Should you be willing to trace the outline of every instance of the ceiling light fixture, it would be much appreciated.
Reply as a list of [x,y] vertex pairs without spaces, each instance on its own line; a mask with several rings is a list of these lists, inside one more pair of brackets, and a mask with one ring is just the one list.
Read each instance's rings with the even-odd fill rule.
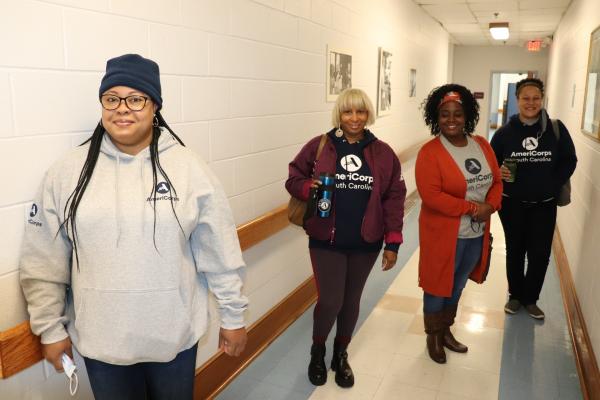
[[491,35],[493,39],[498,40],[507,40],[509,37],[509,22],[490,22],[489,25],[489,30]]

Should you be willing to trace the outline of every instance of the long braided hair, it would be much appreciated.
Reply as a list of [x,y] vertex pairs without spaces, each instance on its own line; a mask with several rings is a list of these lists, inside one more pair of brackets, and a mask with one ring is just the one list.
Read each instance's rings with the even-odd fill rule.
[[[81,146],[90,143],[88,153],[86,159],[79,176],[77,184],[75,188],[68,198],[63,211],[63,221],[59,228],[59,233],[62,228],[66,229],[67,235],[70,231],[78,269],[79,271],[79,265],[77,235],[77,224],[76,217],[78,208],[93,174],[98,158],[103,138],[106,131],[100,122],[99,122],[90,138],[83,142]],[[158,251],[155,235],[156,231],[156,189],[158,172],[162,175],[175,195],[170,197],[171,208],[183,234],[185,234],[175,210],[173,201],[173,197],[177,197],[177,192],[168,175],[161,165],[158,150],[158,141],[161,134],[161,127],[166,128],[174,138],[178,141],[180,145],[185,146],[183,142],[168,125],[158,110],[155,114],[156,119],[152,129],[152,138],[149,146],[152,169],[153,186],[150,193],[150,197],[153,201],[154,222],[153,223],[153,241],[155,249]]]

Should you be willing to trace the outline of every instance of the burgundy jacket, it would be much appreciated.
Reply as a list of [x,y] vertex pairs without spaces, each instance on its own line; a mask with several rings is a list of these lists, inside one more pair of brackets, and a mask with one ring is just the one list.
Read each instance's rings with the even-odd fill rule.
[[[373,189],[363,219],[361,230],[361,236],[367,242],[376,242],[383,237],[386,243],[403,243],[402,233],[406,187],[401,172],[400,162],[391,147],[383,141],[377,139],[365,146],[364,153],[365,160],[370,168],[373,176]],[[308,199],[311,182],[311,174],[321,136],[320,134],[308,142],[289,165],[289,176],[285,184],[286,188],[291,195],[302,200]],[[332,210],[333,218],[321,218],[316,215],[307,219],[304,225],[304,229],[309,236],[319,240],[333,240],[335,235],[335,195]],[[316,164],[314,176],[318,177],[322,173],[335,174],[336,170],[337,155],[332,139],[328,138]]]

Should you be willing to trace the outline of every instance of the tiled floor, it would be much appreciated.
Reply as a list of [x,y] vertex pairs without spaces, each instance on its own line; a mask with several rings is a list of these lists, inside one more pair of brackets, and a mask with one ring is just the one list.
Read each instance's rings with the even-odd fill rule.
[[[524,312],[508,317],[503,311],[507,289],[504,267],[505,248],[502,228],[497,218],[493,223],[495,242],[491,269],[486,283],[480,286],[470,281],[463,293],[454,330],[455,336],[469,346],[469,352],[464,355],[447,351],[448,362],[442,366],[430,360],[426,352],[422,315],[422,291],[417,285],[418,250],[416,241],[418,206],[405,220],[405,242],[401,248],[397,267],[387,274],[374,269],[367,284],[361,305],[361,317],[349,350],[349,360],[355,373],[356,385],[350,389],[341,389],[335,384],[334,375],[330,370],[327,384],[318,388],[311,385],[306,376],[312,328],[312,308],[301,317],[217,397],[221,400],[332,399],[354,400],[423,399],[451,400],[462,399],[582,399],[568,335],[554,264],[550,266],[540,305],[547,315],[546,322],[535,321]],[[330,361],[330,351],[325,361]]]

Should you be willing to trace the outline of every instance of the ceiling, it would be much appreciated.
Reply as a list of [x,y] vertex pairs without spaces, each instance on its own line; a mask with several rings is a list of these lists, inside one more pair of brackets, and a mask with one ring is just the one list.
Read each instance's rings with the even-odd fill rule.
[[[527,41],[537,39],[544,40],[544,45],[548,44],[571,0],[412,0],[417,4],[428,14],[440,23],[451,36],[456,45],[503,45],[524,46]],[[490,22],[509,22],[510,38],[505,42],[492,39],[488,28]],[[497,19],[494,13],[498,13]]]

